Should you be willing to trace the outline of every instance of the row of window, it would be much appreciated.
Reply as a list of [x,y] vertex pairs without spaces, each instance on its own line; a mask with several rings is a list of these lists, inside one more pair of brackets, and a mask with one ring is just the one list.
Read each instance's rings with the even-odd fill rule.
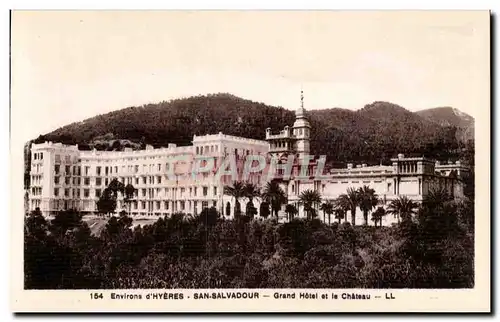
[[38,152],[33,154],[33,159],[36,160],[43,160],[43,152]]
[[[148,196],[152,198],[156,197],[161,195],[163,189],[163,197],[166,197],[169,192],[169,188],[150,188],[146,189],[140,189],[140,196],[144,197]],[[189,191],[189,197],[195,197],[199,196],[197,187],[190,187],[188,191]],[[209,187],[201,187],[202,196],[207,197],[209,194]],[[186,189],[185,187],[180,188],[180,193],[179,197],[185,197]],[[218,193],[217,187],[213,187],[212,192],[213,192],[212,196],[217,196],[217,191]],[[172,188],[174,194],[178,188]]]
[[40,185],[42,184],[42,180],[43,176],[41,175],[32,175],[31,178],[31,185]]
[[35,196],[40,196],[42,193],[42,188],[40,187],[32,187],[32,195]]

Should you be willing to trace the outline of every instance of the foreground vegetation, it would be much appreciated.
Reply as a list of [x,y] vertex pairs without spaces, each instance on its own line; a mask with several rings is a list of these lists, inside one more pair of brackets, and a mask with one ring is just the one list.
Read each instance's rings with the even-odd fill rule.
[[243,213],[233,220],[224,219],[214,208],[206,209],[196,217],[178,213],[149,225],[132,229],[132,219],[122,212],[120,217],[111,217],[100,236],[94,237],[79,213],[69,211],[59,214],[49,222],[37,210],[25,218],[25,289],[120,288],[470,288],[474,286],[474,221],[473,204],[468,200],[457,202],[443,194],[426,198],[415,213],[402,217],[400,223],[391,227],[352,226],[347,222],[326,224],[315,218],[303,219],[295,218],[286,223],[278,223],[272,215],[269,219],[253,219]]

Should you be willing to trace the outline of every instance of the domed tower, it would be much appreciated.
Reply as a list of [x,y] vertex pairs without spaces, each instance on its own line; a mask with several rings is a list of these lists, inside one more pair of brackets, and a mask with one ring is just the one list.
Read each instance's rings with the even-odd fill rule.
[[300,158],[310,153],[310,131],[311,127],[309,122],[306,116],[306,112],[304,108],[304,100],[303,91],[301,91],[301,104],[300,108],[296,110],[296,119],[293,125],[293,133],[296,138],[296,147],[295,149]]

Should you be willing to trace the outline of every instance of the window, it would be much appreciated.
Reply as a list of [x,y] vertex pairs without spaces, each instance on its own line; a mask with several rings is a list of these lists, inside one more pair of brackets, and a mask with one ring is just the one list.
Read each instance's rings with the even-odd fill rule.
[[64,191],[64,193],[65,197],[69,197],[69,190],[67,187]]
[[101,186],[102,184],[102,178],[98,177],[96,179],[96,184],[97,186]]
[[89,189],[84,189],[84,197],[87,198],[89,197]]
[[141,204],[141,209],[145,209],[146,208],[146,204],[145,201],[142,201]]
[[54,177],[54,182],[55,184],[59,184],[59,176],[55,176],[57,177]]
[[118,173],[118,168],[119,167],[115,166],[115,173]]
[[56,163],[60,163],[61,162],[61,158],[59,154],[56,154],[55,157],[55,161]]
[[43,152],[39,153],[40,160],[43,160],[43,153],[41,153]]
[[77,189],[76,192],[76,197],[79,198],[80,198],[80,189]]
[[160,171],[161,171],[161,164],[157,164],[157,170]]
[[181,210],[185,210],[185,201],[180,201],[180,206]]
[[157,176],[157,184],[161,184],[161,176]]
[[208,201],[202,201],[202,209],[208,208]]
[[96,169],[96,173],[99,177],[101,174],[101,166],[97,166]]
[[85,166],[85,175],[89,175],[90,167],[91,166]]
[[160,201],[156,201],[156,208],[157,210],[160,209]]
[[145,197],[146,195],[146,189],[142,189],[142,196]]
[[69,163],[70,161],[70,157],[71,156],[67,155],[65,157],[65,163]]
[[139,178],[135,178],[135,184],[138,185],[139,183]]
[[105,178],[105,184],[107,187],[109,183],[109,179],[107,178]]
[[194,187],[194,196],[197,196],[197,187]]
[[216,196],[217,194],[217,187],[214,187],[213,190],[213,195]]
[[55,165],[55,174],[59,174],[60,170],[60,165]]
[[84,179],[84,185],[86,185],[86,186],[90,185],[90,178],[86,177]]
[[135,173],[138,173],[139,169],[139,166],[137,165],[135,165],[134,170]]
[[208,187],[203,187],[203,196],[207,196],[208,192]]
[[96,189],[95,191],[95,195],[98,199],[101,195],[101,189]]
[[143,178],[143,184],[146,184],[147,183],[147,179],[144,175],[142,178]]
[[70,167],[71,166],[67,165],[65,167],[65,172],[66,174],[70,174]]
[[166,201],[164,203],[164,207],[167,211],[169,208],[169,203],[170,202]]
[[65,184],[69,185],[70,183],[70,177],[65,177]]
[[56,198],[59,194],[59,188],[54,188],[54,196],[56,196]]

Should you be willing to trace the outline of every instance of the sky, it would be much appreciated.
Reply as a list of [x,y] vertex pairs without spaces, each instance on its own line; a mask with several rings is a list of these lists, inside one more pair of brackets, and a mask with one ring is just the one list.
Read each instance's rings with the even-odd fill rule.
[[319,109],[337,107],[355,110],[375,101],[387,101],[398,104],[412,111],[443,106],[454,107],[475,117],[489,107],[489,13],[484,11],[469,12],[461,11],[387,11],[383,12],[299,11],[217,12],[213,11],[183,12],[153,11],[56,11],[14,11],[12,15],[11,46],[11,115],[14,128],[18,123],[25,141],[70,123],[122,108],[201,94],[224,92],[271,105],[294,109],[300,106],[300,89],[304,90],[305,109]]

